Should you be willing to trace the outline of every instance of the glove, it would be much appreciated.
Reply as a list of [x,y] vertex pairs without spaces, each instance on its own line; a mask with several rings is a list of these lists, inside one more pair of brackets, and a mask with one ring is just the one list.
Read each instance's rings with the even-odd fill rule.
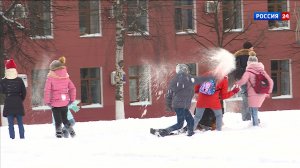
[[240,89],[239,87],[235,87],[232,91],[235,95],[237,93],[241,90]]

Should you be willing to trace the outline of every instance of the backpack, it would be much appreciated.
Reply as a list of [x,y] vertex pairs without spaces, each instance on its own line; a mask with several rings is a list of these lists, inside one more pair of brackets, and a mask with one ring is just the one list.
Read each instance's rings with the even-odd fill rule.
[[215,93],[216,89],[216,81],[212,79],[209,80],[202,83],[199,89],[199,93],[200,92],[207,95],[213,95]]
[[270,85],[267,79],[264,75],[265,74],[259,73],[257,74],[250,71],[247,71],[255,75],[255,82],[254,86],[249,80],[251,87],[253,87],[256,93],[259,94],[268,94],[270,89]]

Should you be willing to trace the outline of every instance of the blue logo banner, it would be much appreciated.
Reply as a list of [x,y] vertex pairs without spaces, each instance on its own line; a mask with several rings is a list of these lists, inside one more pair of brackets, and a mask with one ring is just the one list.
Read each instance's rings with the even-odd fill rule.
[[254,20],[281,20],[281,12],[254,12]]

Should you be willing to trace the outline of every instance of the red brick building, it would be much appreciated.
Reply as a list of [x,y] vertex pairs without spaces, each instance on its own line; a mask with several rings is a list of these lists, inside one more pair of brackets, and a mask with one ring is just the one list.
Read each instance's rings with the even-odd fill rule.
[[[176,63],[190,63],[192,73],[199,75],[203,68],[199,63],[200,51],[212,47],[223,47],[232,52],[242,48],[243,41],[252,41],[259,60],[265,65],[266,71],[271,75],[275,85],[272,98],[265,101],[260,111],[277,110],[300,109],[300,90],[298,85],[300,69],[299,20],[300,3],[295,0],[235,0],[221,2],[214,6],[215,1],[185,0],[176,1],[138,0],[130,0],[124,6],[126,22],[126,28],[124,51],[124,57],[126,78],[124,86],[124,106],[126,118],[147,118],[174,115],[164,111],[164,96],[167,83],[175,69]],[[81,109],[75,116],[77,121],[115,120],[115,88],[111,83],[111,73],[115,70],[116,50],[115,36],[116,30],[116,14],[111,1],[102,0],[88,1],[77,0],[75,1],[45,0],[33,2],[27,1],[28,14],[39,14],[39,18],[33,16],[27,18],[32,20],[29,25],[40,27],[31,38],[42,45],[47,44],[48,49],[34,48],[31,52],[37,60],[36,64],[29,70],[18,68],[19,73],[26,74],[28,81],[26,105],[26,115],[23,121],[27,124],[48,123],[52,121],[50,109],[43,105],[43,87],[49,64],[53,59],[57,59],[62,55],[67,58],[66,64],[70,76],[77,88],[77,99],[81,100]],[[290,12],[290,21],[258,21],[253,19],[254,11],[269,11]],[[229,110],[236,110],[231,102],[242,100],[235,97],[226,103]],[[60,10],[57,6],[68,6],[64,10]]]

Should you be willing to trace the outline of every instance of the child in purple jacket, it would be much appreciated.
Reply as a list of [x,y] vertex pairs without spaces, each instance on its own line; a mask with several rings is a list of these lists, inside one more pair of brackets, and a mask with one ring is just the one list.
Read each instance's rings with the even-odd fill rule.
[[62,122],[66,128],[69,132],[72,138],[76,135],[74,130],[69,121],[67,118],[68,106],[70,104],[75,100],[76,96],[76,89],[73,83],[70,79],[65,65],[66,58],[61,56],[58,60],[54,60],[50,65],[50,70],[47,76],[47,79],[45,84],[44,93],[44,103],[49,106],[51,107],[53,114],[55,123],[56,135],[57,138],[62,138]]

